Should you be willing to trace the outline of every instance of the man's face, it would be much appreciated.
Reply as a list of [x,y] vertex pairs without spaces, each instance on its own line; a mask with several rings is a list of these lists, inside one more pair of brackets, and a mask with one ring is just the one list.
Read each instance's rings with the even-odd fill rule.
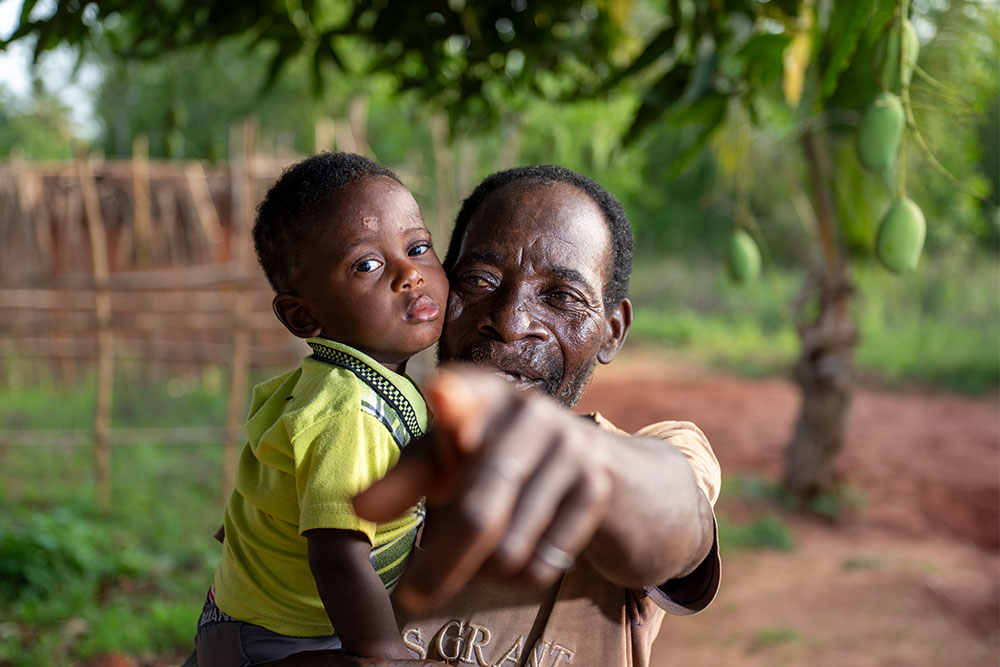
[[498,374],[522,388],[533,388],[552,395],[569,407],[576,404],[598,360],[609,362],[623,341],[629,323],[622,321],[621,306],[606,314],[604,307],[604,291],[611,268],[612,250],[609,230],[599,207],[587,194],[569,183],[543,184],[514,182],[490,194],[471,216],[456,262],[450,274],[451,289],[444,330],[438,352],[440,360],[465,360],[497,369]]

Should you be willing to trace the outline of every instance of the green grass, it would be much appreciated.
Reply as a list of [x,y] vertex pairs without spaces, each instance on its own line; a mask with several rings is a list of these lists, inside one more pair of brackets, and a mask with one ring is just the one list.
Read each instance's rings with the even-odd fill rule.
[[[853,309],[860,337],[855,362],[860,373],[893,387],[914,384],[943,387],[974,394],[1000,387],[1000,302],[996,296],[1000,278],[1000,261],[978,254],[955,254],[946,258],[925,259],[916,272],[898,277],[875,265],[863,264],[853,269],[857,291]],[[798,355],[798,341],[793,322],[793,305],[803,280],[797,273],[771,270],[754,283],[739,286],[729,283],[720,267],[669,260],[637,261],[632,286],[635,320],[631,335],[642,341],[662,344],[690,359],[752,375],[788,373]]]
[[800,638],[799,633],[795,630],[790,628],[776,627],[768,627],[758,631],[751,640],[747,650],[750,654],[773,647],[789,643],[797,642]]
[[[215,426],[224,424],[227,398],[219,367],[209,367],[199,375],[192,374],[155,381],[149,381],[139,369],[125,368],[115,374],[112,404],[112,427]],[[0,429],[89,429],[93,427],[95,404],[95,383],[92,374],[75,387],[67,387],[53,376],[45,375],[30,382],[18,379],[21,374],[8,368],[8,375],[15,378],[5,387],[0,388]]]
[[717,516],[720,549],[724,551],[733,550],[760,550],[791,551],[795,549],[795,542],[791,532],[778,515],[772,513],[768,513],[747,523],[736,523],[721,515]]
[[[96,507],[91,447],[13,447],[0,450],[0,619],[0,665],[62,665],[111,651],[129,653],[168,651],[190,646],[196,621],[220,551],[212,536],[221,520],[222,449],[220,444],[162,446],[151,444],[116,447],[112,450],[110,509],[101,513]],[[214,382],[187,382],[180,392],[176,383],[146,384],[120,377],[115,392],[114,426],[219,425],[225,417],[225,397]],[[95,399],[92,382],[72,392],[52,385],[0,390],[0,428],[89,428]]]
[[[13,621],[0,636],[0,664],[29,665],[60,665],[108,651],[134,652],[168,650],[189,645],[220,548],[211,536],[221,520],[221,450],[220,446],[140,446],[115,448],[112,459],[112,501],[110,510],[101,513],[94,508],[89,448],[33,450],[18,447],[6,452],[0,489],[3,507],[0,519],[0,617]],[[72,641],[65,641],[67,623],[86,628]]]

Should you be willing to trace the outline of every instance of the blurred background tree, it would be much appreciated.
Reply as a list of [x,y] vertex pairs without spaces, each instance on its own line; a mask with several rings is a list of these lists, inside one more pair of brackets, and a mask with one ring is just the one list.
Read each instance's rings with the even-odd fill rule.
[[36,78],[32,83],[32,90],[28,99],[19,99],[0,84],[0,155],[8,155],[14,152],[29,156],[35,159],[53,159],[70,157],[74,132],[66,105],[47,89],[43,81]]
[[[856,290],[851,267],[867,270],[880,217],[897,194],[896,176],[884,179],[863,170],[855,155],[855,131],[864,108],[883,87],[886,38],[904,10],[915,25],[921,51],[908,99],[928,152],[919,149],[911,126],[899,168],[930,223],[927,251],[942,254],[975,245],[995,254],[998,240],[997,48],[1000,14],[992,2],[941,0],[863,2],[856,0],[592,0],[511,0],[412,2],[323,1],[218,3],[180,0],[35,3],[25,1],[14,33],[1,45],[32,43],[36,62],[56,46],[68,45],[105,72],[94,103],[102,131],[97,141],[108,155],[128,155],[134,136],[149,135],[152,157],[223,158],[230,122],[249,113],[259,117],[277,151],[311,152],[318,118],[348,116],[353,99],[366,101],[371,149],[383,163],[411,166],[422,205],[441,194],[430,181],[436,114],[444,112],[456,151],[474,153],[473,169],[455,189],[459,197],[499,163],[556,162],[588,174],[619,195],[634,221],[641,257],[722,257],[734,230],[744,230],[763,251],[765,267],[794,266],[806,275],[794,314],[801,347],[795,375],[804,392],[801,412],[788,449],[785,486],[804,501],[836,489],[834,463],[842,445],[854,371]],[[49,157],[24,129],[0,137],[0,153],[17,143],[26,156]],[[31,115],[48,138],[59,137],[54,115]],[[0,97],[0,115],[23,113],[14,102]]]

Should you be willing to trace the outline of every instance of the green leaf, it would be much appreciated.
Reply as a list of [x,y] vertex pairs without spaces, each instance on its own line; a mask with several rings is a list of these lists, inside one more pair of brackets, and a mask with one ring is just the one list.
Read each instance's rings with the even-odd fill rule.
[[716,72],[718,64],[718,58],[714,40],[706,36],[699,41],[696,51],[696,58],[688,86],[683,95],[683,101],[688,102],[696,102],[710,93],[712,89],[713,77]]
[[677,127],[703,122],[718,115],[720,107],[724,110],[728,96],[718,93],[713,93],[691,103],[677,106],[671,109],[668,120],[671,125]]
[[866,26],[871,13],[872,2],[858,0],[846,1],[834,2],[828,33],[829,39],[832,43],[832,53],[823,73],[821,88],[821,98],[825,99],[833,93],[840,75],[847,67],[857,47],[859,37]]
[[37,30],[38,35],[32,57],[32,65],[37,65],[42,54],[57,43],[58,39],[54,34],[52,30],[52,20],[39,23]]
[[710,137],[721,125],[725,118],[728,107],[728,96],[720,94],[714,94],[703,99],[697,104],[704,112],[702,117],[704,124],[695,136],[692,142],[674,159],[669,172],[672,177],[678,174],[699,154],[703,151]]
[[738,56],[744,63],[747,79],[752,87],[766,87],[775,81],[780,79],[783,71],[783,53],[790,40],[790,36],[786,34],[775,34],[765,33],[752,36],[741,48]]
[[692,69],[690,65],[677,65],[665,74],[645,92],[643,101],[636,113],[632,123],[623,140],[623,145],[628,145],[641,135],[646,129],[662,116],[664,112],[679,101],[688,84]]
[[657,34],[647,45],[641,54],[627,67],[608,78],[602,85],[599,92],[604,93],[615,87],[624,79],[644,69],[655,62],[673,48],[676,40],[677,28],[675,24]]
[[311,75],[312,79],[313,92],[316,97],[320,96],[324,89],[324,82],[322,70],[323,63],[327,61],[331,62],[336,68],[342,72],[346,71],[344,64],[334,48],[333,39],[337,31],[332,30],[321,35],[317,42],[313,58]]
[[287,42],[285,42],[280,45],[279,49],[272,58],[268,67],[267,75],[264,83],[261,87],[259,93],[262,94],[271,89],[277,80],[283,68],[291,58],[298,50],[296,46]]

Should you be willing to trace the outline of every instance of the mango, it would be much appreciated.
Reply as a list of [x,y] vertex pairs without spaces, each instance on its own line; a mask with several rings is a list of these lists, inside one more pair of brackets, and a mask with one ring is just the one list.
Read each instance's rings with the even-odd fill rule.
[[732,234],[727,259],[727,266],[730,277],[735,283],[743,283],[755,279],[759,274],[761,266],[761,258],[759,249],[750,234],[739,228]]
[[900,97],[884,90],[877,95],[864,112],[857,135],[857,143],[859,158],[864,166],[874,171],[880,171],[887,168],[893,163],[899,147],[905,123],[905,115]]
[[[909,20],[904,18],[901,23],[901,27],[894,26],[889,33],[885,50],[887,61],[884,66],[888,68],[888,89],[892,91],[900,90],[900,84],[909,85],[919,54],[920,44],[913,26]],[[901,43],[905,52],[903,56],[902,67],[900,67],[900,47]]]
[[913,270],[918,262],[926,235],[926,224],[921,209],[911,200],[905,197],[894,202],[881,221],[876,240],[876,256],[886,268],[899,273]]

